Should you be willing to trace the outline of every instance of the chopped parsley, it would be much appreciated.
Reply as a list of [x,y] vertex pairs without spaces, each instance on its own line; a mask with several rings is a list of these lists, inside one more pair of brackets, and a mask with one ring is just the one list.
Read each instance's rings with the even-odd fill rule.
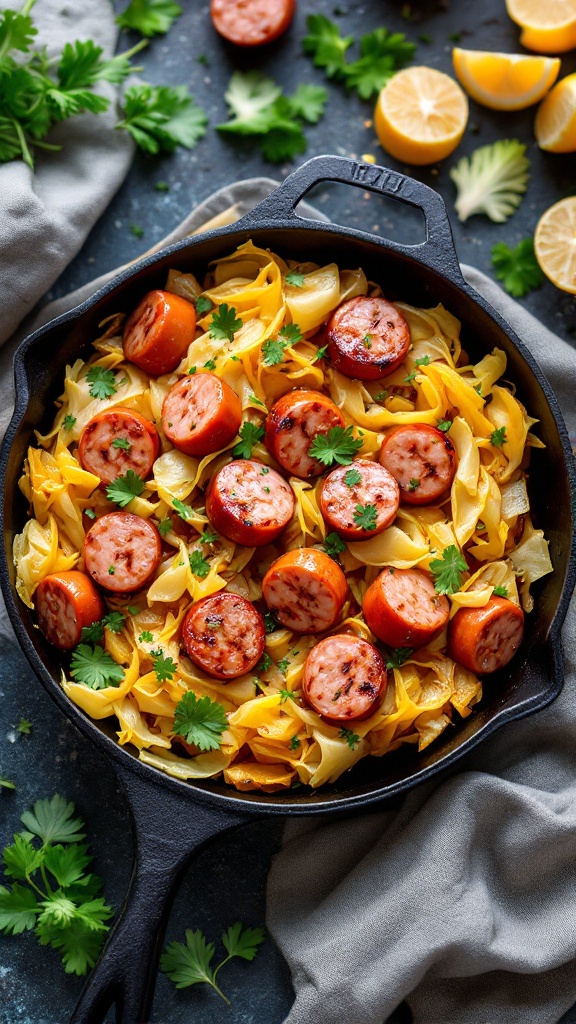
[[145,481],[137,474],[133,470],[129,469],[126,474],[120,476],[107,486],[106,493],[108,499],[122,508],[126,507],[131,502],[133,498],[138,496],[145,490]]
[[353,426],[343,427],[337,426],[329,429],[327,435],[319,434],[312,440],[308,450],[310,457],[318,459],[324,466],[330,466],[335,462],[341,465],[350,465],[354,456],[362,446],[363,442],[361,438],[353,438]]
[[398,647],[390,652],[385,664],[387,669],[399,668],[405,662],[411,658],[414,653],[414,649],[407,647]]
[[190,520],[193,516],[194,512],[190,506],[178,499],[173,499],[172,505],[174,509],[178,514],[181,519],[186,522]]
[[507,598],[508,596],[508,589],[504,586],[498,585],[493,588],[493,595],[498,597]]
[[202,315],[208,312],[213,308],[213,304],[211,300],[206,296],[200,295],[196,301],[196,310],[197,314]]
[[364,506],[357,504],[353,517],[354,522],[365,531],[371,531],[377,528],[377,510],[375,504],[368,504]]
[[172,527],[172,520],[168,517],[167,517],[158,522],[157,527],[160,534],[163,538],[171,531]]
[[[296,699],[293,691],[283,688],[279,690],[279,695],[281,699],[281,703],[285,703],[289,699],[295,701]],[[280,662],[277,666],[280,667]]]
[[372,337],[370,334],[366,334],[363,339],[363,346],[367,349],[371,349],[372,347]]
[[103,400],[110,398],[117,392],[117,384],[112,370],[98,365],[90,367],[86,375],[86,379],[89,385],[89,393],[92,398]]
[[361,482],[362,478],[361,473],[357,469],[353,468],[346,472],[344,479],[345,484],[350,488],[357,484]]
[[450,429],[452,425],[452,420],[448,419],[442,419],[437,422],[437,429],[442,432],[447,433]]
[[232,450],[233,458],[244,458],[248,459],[252,456],[252,448],[264,438],[264,427],[256,425],[246,420],[240,429],[239,434],[241,441],[236,444]]
[[274,616],[271,611],[267,610],[264,614],[264,622],[265,626],[266,634],[270,634],[278,629],[278,625]]
[[332,558],[338,562],[338,555],[346,549],[346,544],[335,531],[327,535],[322,546],[325,552]]
[[204,368],[210,371],[214,371],[216,368],[216,362],[214,359],[210,358],[203,364],[203,368]]
[[32,728],[32,722],[25,718],[21,718],[18,724],[17,729],[18,733],[22,735],[30,735]]
[[199,539],[201,543],[206,544],[212,544],[219,540],[219,535],[214,532],[210,532],[207,528],[201,535]]
[[304,284],[304,274],[296,272],[294,269],[288,272],[285,278],[285,281],[288,285],[299,288],[302,288]]
[[63,424],[64,429],[68,431],[72,429],[76,422],[76,417],[72,416],[71,414],[67,414],[64,419]]
[[192,744],[201,750],[206,751],[219,748],[222,741],[222,734],[227,726],[227,721],[225,709],[221,704],[207,696],[197,698],[195,693],[190,690],[181,698],[175,709],[173,730],[175,734],[183,737],[187,743]]
[[290,741],[289,748],[291,751],[295,751],[301,746],[301,742],[297,735],[294,735]]
[[131,444],[126,438],[118,437],[113,439],[111,443],[111,447],[128,451],[131,449]]
[[75,649],[71,660],[70,673],[75,681],[95,690],[102,689],[111,686],[118,687],[124,678],[124,669],[100,646],[91,647],[81,642]]
[[138,642],[143,643],[150,643],[154,642],[154,637],[151,631],[145,630],[138,637]]
[[233,341],[235,332],[239,330],[242,326],[242,320],[236,317],[236,311],[234,307],[228,307],[227,303],[222,303],[213,315],[209,328],[210,337],[216,340],[224,340]]
[[408,488],[410,492],[414,492],[420,485],[420,480],[416,478],[411,478],[409,482]]
[[177,666],[171,657],[164,657],[162,652],[154,657],[153,666],[158,682],[168,681],[172,680],[177,670]]
[[189,561],[191,572],[198,578],[203,579],[210,573],[210,563],[205,560],[201,552],[195,549],[189,556]]
[[277,664],[277,668],[285,675],[290,665],[290,661],[286,658],[282,658]]
[[322,360],[325,356],[329,345],[325,345],[317,350],[316,354],[311,361],[312,361],[313,363]]
[[356,734],[351,730],[345,728],[341,728],[339,732],[339,737],[345,740],[349,747],[353,750],[360,740],[360,736]]
[[255,667],[255,671],[258,673],[264,673],[269,670],[273,663],[272,658],[266,653],[264,653]]
[[459,591],[462,583],[462,574],[468,570],[467,562],[459,549],[454,545],[449,545],[442,553],[441,558],[432,560],[429,567],[434,579],[435,590],[440,594],[450,595]]
[[502,448],[503,444],[507,443],[506,431],[506,427],[502,425],[502,427],[495,429],[490,436],[490,440],[491,444],[498,448]]

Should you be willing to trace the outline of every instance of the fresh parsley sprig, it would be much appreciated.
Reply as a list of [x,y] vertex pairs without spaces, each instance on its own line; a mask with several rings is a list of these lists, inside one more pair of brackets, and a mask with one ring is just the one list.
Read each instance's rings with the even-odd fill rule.
[[124,670],[99,644],[93,647],[81,642],[75,649],[72,655],[70,669],[70,674],[75,681],[95,690],[106,688],[110,686],[118,687],[124,678]]
[[222,303],[213,314],[209,327],[209,336],[215,340],[224,340],[233,341],[235,332],[239,330],[242,326],[242,320],[236,316],[236,309],[233,307],[228,307],[227,303]]
[[461,551],[454,545],[450,545],[443,550],[441,558],[432,560],[430,564],[430,570],[434,578],[434,585],[437,592],[444,595],[450,595],[459,591],[461,586],[463,573],[468,572],[468,565]]
[[352,425],[347,427],[334,427],[329,429],[327,435],[319,434],[314,438],[309,447],[308,454],[312,457],[318,459],[324,466],[330,466],[335,462],[341,465],[350,465],[354,456],[362,446],[363,442],[361,438],[354,438]]
[[149,38],[155,35],[164,34],[168,32],[176,18],[182,13],[182,8],[171,0],[131,0],[127,8],[115,18],[116,22],[120,27],[138,32],[142,35]]
[[235,957],[249,961],[253,961],[266,936],[262,928],[249,928],[238,922],[222,934],[222,942],[227,954],[214,969],[210,966],[215,952],[215,945],[208,942],[200,930],[186,930],[186,944],[174,941],[168,944],[160,959],[160,968],[175,984],[176,988],[181,989],[200,983],[207,983],[217,992],[228,1006],[230,1001],[221,990],[216,982],[217,974],[225,964]]
[[86,379],[89,385],[89,393],[92,398],[103,400],[110,398],[117,392],[118,386],[113,372],[109,368],[105,368],[99,365],[95,365],[90,367],[86,375]]
[[335,531],[327,535],[322,546],[325,552],[336,561],[338,561],[338,555],[342,552],[346,550],[346,544]]
[[501,427],[496,429],[491,433],[490,437],[490,441],[493,446],[500,448],[502,448],[505,443],[507,443],[506,430],[506,426]]
[[292,347],[303,339],[299,326],[296,324],[290,324],[282,327],[278,334],[277,339],[269,339],[264,342],[262,346],[263,361],[266,365],[271,366],[281,363],[284,357],[284,352],[287,347]]
[[240,429],[239,434],[241,441],[236,444],[232,450],[233,458],[251,458],[253,447],[263,439],[265,432],[263,426],[258,426],[246,420]]
[[303,38],[303,52],[312,57],[314,65],[325,69],[326,77],[341,82],[349,89],[356,89],[360,97],[367,100],[380,91],[389,79],[414,56],[416,45],[407,41],[404,33],[390,33],[384,26],[360,37],[360,57],[351,63],[346,60],[346,52],[354,42],[354,36],[342,37],[337,25],[322,14],[310,14],[307,19],[308,35]]
[[115,125],[116,129],[124,129],[128,131],[138,146],[146,152],[155,155],[161,152],[172,153],[179,145],[190,150],[205,135],[208,120],[203,110],[196,104],[185,86],[170,87],[164,86],[155,86],[144,83],[132,86],[125,91],[123,99],[123,118]]
[[197,699],[195,692],[189,690],[176,705],[174,719],[174,733],[183,737],[187,743],[195,745],[201,750],[205,751],[220,748],[222,734],[227,727],[227,721],[225,709],[219,702],[211,700],[207,695]]
[[387,669],[390,670],[396,668],[400,668],[403,663],[411,658],[414,653],[414,649],[406,647],[399,647],[390,651],[385,663]]
[[34,931],[42,945],[49,945],[60,953],[66,972],[84,975],[97,959],[113,913],[100,894],[103,885],[97,875],[85,871],[92,860],[86,845],[80,845],[85,836],[83,820],[75,816],[75,806],[56,794],[49,800],[38,800],[31,810],[22,814],[21,820],[27,831],[14,835],[14,843],[5,847],[2,855],[5,876],[13,880],[10,886],[0,886],[0,929],[6,934],[16,935],[26,931]]
[[502,281],[507,292],[517,298],[521,298],[529,292],[538,288],[545,281],[545,276],[538,263],[535,255],[533,238],[526,238],[518,243],[515,247],[511,249],[505,242],[498,242],[491,248],[491,262],[498,279]]
[[375,504],[368,504],[364,506],[358,504],[353,514],[353,519],[356,525],[360,526],[363,531],[373,531],[377,525],[377,510]]
[[145,488],[145,480],[132,470],[128,469],[126,474],[118,476],[115,480],[106,487],[106,494],[109,500],[113,502],[122,508],[126,507],[133,499],[141,494]]

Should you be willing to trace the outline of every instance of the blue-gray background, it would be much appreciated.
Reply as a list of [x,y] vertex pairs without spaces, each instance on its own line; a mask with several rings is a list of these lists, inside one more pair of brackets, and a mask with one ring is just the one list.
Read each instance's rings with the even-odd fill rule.
[[[211,28],[207,3],[181,0],[184,12],[167,37],[154,39],[142,57],[144,79],[159,84],[186,84],[211,121],[209,130],[196,149],[158,158],[138,154],[128,177],[77,257],[50,292],[49,299],[60,296],[112,268],[135,258],[174,228],[192,208],[218,188],[240,179],[262,175],[282,179],[296,164],[274,166],[263,162],[255,142],[219,136],[213,126],[226,120],[225,89],[233,70],[258,67],[292,92],[300,82],[325,83],[323,75],[300,51],[307,13],[323,13],[337,22],[343,34],[357,36],[383,25],[419,43],[415,61],[450,72],[452,46],[520,53],[517,30],[505,13],[504,0],[425,0],[421,2],[301,0],[291,30],[280,40],[265,49],[242,51],[226,44]],[[406,171],[440,191],[447,204],[460,259],[490,274],[490,249],[499,240],[512,246],[532,234],[541,213],[552,203],[575,192],[574,157],[540,153],[532,135],[534,109],[505,115],[471,104],[469,127],[456,156],[432,168],[405,168],[383,153],[370,126],[373,106],[331,84],[326,115],[318,125],[307,128],[308,148],[304,158],[328,152],[357,157],[370,152],[381,163]],[[8,645],[0,653],[0,772],[16,784],[16,792],[0,791],[0,836],[3,847],[19,826],[19,813],[37,799],[58,792],[74,801],[85,819],[98,873],[104,878],[107,899],[118,910],[129,878],[132,849],[127,807],[108,762],[59,714],[16,648]],[[250,824],[211,843],[191,864],[171,914],[167,938],[182,938],[185,927],[201,928],[212,941],[237,919],[254,926],[264,924],[264,890],[269,861],[281,838],[282,820]],[[232,962],[222,974],[221,985],[234,1003],[229,1009],[205,986],[177,993],[165,977],[159,979],[153,1022],[157,1024],[281,1024],[292,1002],[289,974],[278,952],[268,940],[254,964]],[[0,937],[0,1024],[64,1024],[78,996],[82,981],[64,974],[57,955],[28,935],[15,938]],[[499,138],[517,138],[526,143],[532,170],[527,194],[517,213],[503,226],[477,216],[461,225],[453,208],[455,192],[448,173],[458,156]],[[322,186],[307,197],[339,224],[348,224],[404,241],[417,241],[422,225],[380,197],[342,186]],[[575,300],[547,283],[522,300],[528,309],[569,342],[576,343]],[[576,70],[576,53],[562,55],[562,75]],[[31,736],[19,735],[15,728],[22,716],[34,723]],[[168,193],[154,190],[157,181],[169,182]],[[136,40],[128,36],[121,41],[122,50]],[[394,1020],[410,1020],[402,1008]],[[132,226],[144,230],[141,239],[132,232]],[[576,1021],[573,1010],[562,1022]]]

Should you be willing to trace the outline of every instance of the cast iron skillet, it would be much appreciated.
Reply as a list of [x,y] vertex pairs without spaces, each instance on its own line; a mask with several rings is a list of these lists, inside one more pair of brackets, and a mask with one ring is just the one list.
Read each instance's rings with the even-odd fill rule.
[[[386,798],[397,796],[447,768],[503,724],[542,708],[556,698],[564,682],[560,631],[575,578],[576,551],[573,542],[575,467],[565,428],[555,396],[532,356],[495,310],[466,284],[461,274],[442,198],[423,184],[388,169],[328,155],[308,161],[238,224],[177,243],[129,269],[83,304],[44,327],[22,343],[15,357],[17,404],[0,453],[0,477],[3,483],[1,584],[16,635],[36,674],[67,717],[110,758],[125,788],[131,809],[136,838],[135,862],[127,901],[73,1014],[71,1024],[99,1024],[114,1003],[120,1024],[142,1024],[151,1012],[157,964],[171,898],[192,853],[212,836],[264,814],[288,815],[363,810]],[[61,393],[64,364],[87,353],[100,321],[111,313],[130,310],[147,290],[163,286],[169,267],[194,271],[201,277],[211,260],[229,253],[248,238],[286,257],[364,268],[370,278],[380,283],[387,297],[427,307],[441,302],[463,322],[463,345],[474,358],[498,345],[508,356],[507,378],[515,382],[521,400],[540,421],[539,432],[547,445],[544,453],[534,450],[531,470],[533,514],[548,536],[554,571],[535,588],[536,609],[528,619],[524,645],[513,663],[485,686],[486,696],[473,715],[452,729],[418,759],[409,753],[362,761],[335,784],[313,793],[303,788],[275,794],[238,793],[217,780],[180,782],[138,761],[134,753],[117,745],[111,720],[92,721],[67,698],[59,686],[61,657],[34,627],[33,615],[15,597],[11,552],[14,533],[22,530],[27,510],[16,485],[34,428],[46,428],[53,418],[53,400]],[[315,184],[325,181],[348,183],[422,210],[428,235],[421,245],[405,246],[356,230],[299,218],[295,206]]]

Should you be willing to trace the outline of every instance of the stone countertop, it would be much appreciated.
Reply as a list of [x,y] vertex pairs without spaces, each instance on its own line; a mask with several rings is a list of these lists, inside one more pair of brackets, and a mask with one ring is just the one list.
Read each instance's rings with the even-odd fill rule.
[[[222,136],[212,126],[226,120],[225,90],[233,69],[257,68],[276,79],[289,93],[301,82],[325,84],[324,75],[300,51],[307,13],[323,13],[339,23],[343,34],[358,36],[382,24],[418,42],[416,61],[451,72],[451,46],[518,52],[518,30],[507,18],[503,0],[423,0],[409,4],[387,0],[300,2],[291,30],[278,42],[257,51],[239,51],[219,38],[210,25],[207,3],[182,0],[184,12],[167,37],[154,39],[142,57],[146,81],[187,85],[210,119],[209,131],[193,151],[179,150],[171,156],[155,158],[138,153],[128,177],[79,254],[49,293],[50,299],[62,295],[106,271],[135,258],[177,226],[193,207],[218,188],[245,177],[264,176],[283,179],[298,163],[275,166],[263,161],[256,141]],[[377,162],[409,174],[439,190],[446,202],[459,258],[491,275],[490,249],[499,240],[512,246],[532,233],[543,210],[574,190],[574,156],[554,156],[538,150],[532,135],[534,109],[510,114],[493,112],[471,102],[469,127],[455,156],[430,168],[404,167],[385,154],[378,144],[371,123],[372,105],[330,83],[327,113],[318,125],[306,127],[308,148],[302,159],[329,152],[358,158],[371,153]],[[104,878],[107,899],[118,910],[128,883],[132,846],[127,806],[108,761],[64,719],[35,679],[18,649],[5,642],[0,653],[0,690],[3,700],[0,760],[3,775],[16,783],[16,792],[0,791],[2,846],[19,827],[19,814],[37,799],[58,792],[75,802],[85,821],[97,872]],[[264,924],[264,890],[269,861],[281,838],[281,820],[250,824],[209,844],[190,866],[171,914],[167,939],[183,939],[184,928],[200,928],[214,942],[237,919],[253,926]],[[152,1021],[156,1024],[281,1024],[293,999],[288,971],[273,943],[268,940],[254,964],[232,962],[223,972],[222,985],[234,1003],[227,1009],[216,994],[202,986],[178,992],[160,976]],[[63,973],[57,955],[28,935],[0,940],[0,1024],[65,1024],[81,988],[81,980]],[[532,169],[527,194],[518,211],[502,226],[478,216],[460,224],[454,209],[455,190],[448,173],[459,156],[500,138],[517,138],[526,143]],[[405,242],[419,241],[422,229],[417,217],[398,215],[394,202],[341,185],[322,185],[306,197],[334,221]],[[520,301],[568,342],[576,343],[575,300],[547,283]],[[576,53],[562,55],[562,75],[576,70]],[[20,735],[15,728],[23,716],[33,722],[30,736]],[[393,1020],[408,1023],[410,1014],[401,1009]],[[159,181],[167,181],[170,191],[158,192],[153,186]],[[576,1021],[574,1010],[562,1022]]]

